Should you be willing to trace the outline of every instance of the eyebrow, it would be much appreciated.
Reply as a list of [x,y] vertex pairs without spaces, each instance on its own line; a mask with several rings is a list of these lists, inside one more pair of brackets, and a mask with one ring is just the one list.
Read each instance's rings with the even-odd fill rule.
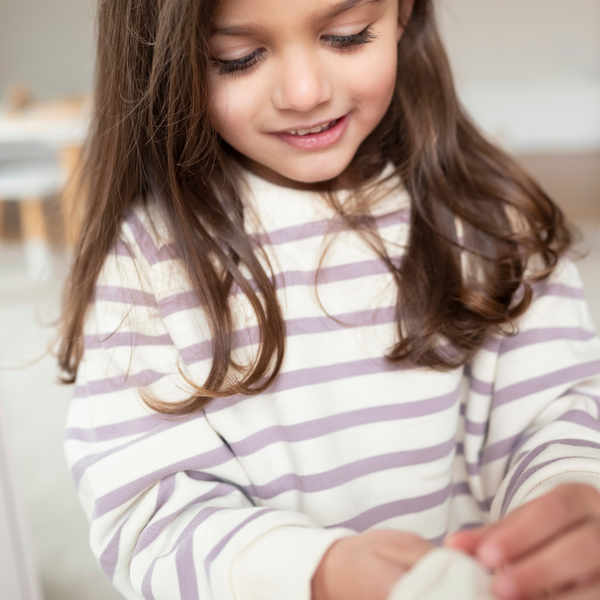
[[[387,0],[344,0],[339,3],[327,8],[323,11],[318,11],[312,14],[309,18],[309,22],[312,26],[321,21],[330,20],[360,5],[372,5],[381,4]],[[211,36],[218,35],[240,37],[249,37],[265,33],[265,27],[259,24],[235,25],[228,26],[215,24],[211,29]]]

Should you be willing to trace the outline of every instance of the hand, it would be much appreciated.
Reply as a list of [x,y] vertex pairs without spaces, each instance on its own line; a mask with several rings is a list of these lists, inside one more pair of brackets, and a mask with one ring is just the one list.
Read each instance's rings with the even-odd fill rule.
[[395,583],[419,560],[434,547],[418,536],[393,530],[374,530],[336,541],[328,550],[312,578],[312,600],[386,600]]
[[492,590],[500,600],[527,600],[537,598],[550,598],[558,600],[600,600],[600,493],[592,486],[581,484],[560,485],[550,492],[516,509],[499,522],[474,530],[457,533],[446,541],[446,545],[466,552],[477,558],[483,565],[497,571]]

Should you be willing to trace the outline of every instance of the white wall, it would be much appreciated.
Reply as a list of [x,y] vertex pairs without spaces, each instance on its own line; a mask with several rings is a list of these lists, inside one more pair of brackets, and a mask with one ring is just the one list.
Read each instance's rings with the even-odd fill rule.
[[0,0],[0,95],[4,94],[8,86],[17,82],[27,84],[38,98],[50,98],[73,94],[85,93],[91,86],[93,42],[92,0]]
[[477,120],[493,135],[513,151],[580,151],[600,148],[600,0],[438,0],[438,14],[462,98]]
[[[576,151],[600,148],[600,0],[435,0],[462,98],[471,112],[484,128],[513,151]],[[0,95],[12,81],[28,83],[39,97],[50,97],[85,92],[92,83],[93,25],[92,13],[95,0],[0,0]]]

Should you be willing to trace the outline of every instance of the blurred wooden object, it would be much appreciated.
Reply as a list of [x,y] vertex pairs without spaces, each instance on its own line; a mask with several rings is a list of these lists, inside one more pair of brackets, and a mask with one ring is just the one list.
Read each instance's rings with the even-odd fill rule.
[[23,237],[26,242],[34,240],[38,240],[45,241],[47,238],[46,227],[43,208],[43,200],[40,198],[25,198],[20,201],[19,205],[21,218],[21,224]]
[[[50,259],[49,234],[56,238],[56,232],[64,229],[66,246],[72,248],[79,231],[81,219],[77,193],[76,174],[81,145],[87,131],[86,98],[80,95],[49,102],[35,102],[30,91],[25,86],[15,85],[9,89],[7,97],[8,110],[0,112],[0,213],[5,207],[1,199],[18,201],[22,235],[29,272],[32,277],[37,278],[48,275],[50,271]],[[59,225],[56,231],[50,231],[44,217],[44,203],[51,198],[60,198],[62,216],[64,227]]]
[[71,144],[62,149],[61,154],[61,164],[67,180],[61,195],[61,204],[64,223],[64,230],[65,242],[68,248],[73,248],[79,234],[82,218],[82,212],[83,204],[79,202],[81,191],[79,184],[78,168],[81,156],[81,146]]
[[33,104],[34,102],[33,96],[30,89],[26,86],[22,84],[14,84],[9,87],[6,95],[9,112],[18,113],[22,111]]

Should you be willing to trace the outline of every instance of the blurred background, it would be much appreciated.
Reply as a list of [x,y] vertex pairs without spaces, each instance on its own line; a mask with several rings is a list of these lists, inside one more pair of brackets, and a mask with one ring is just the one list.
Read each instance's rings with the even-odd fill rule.
[[[87,525],[63,457],[64,422],[72,389],[57,384],[54,357],[45,353],[52,341],[60,291],[68,260],[68,247],[78,225],[66,216],[75,199],[64,184],[75,163],[86,128],[87,97],[92,81],[94,3],[89,0],[0,0],[0,578],[3,598],[14,600],[111,600],[120,598],[91,555],[87,538]],[[600,0],[438,0],[438,13],[461,98],[481,127],[501,145],[511,151],[559,204],[583,234],[578,246],[588,254],[579,264],[596,324],[600,322]]]

